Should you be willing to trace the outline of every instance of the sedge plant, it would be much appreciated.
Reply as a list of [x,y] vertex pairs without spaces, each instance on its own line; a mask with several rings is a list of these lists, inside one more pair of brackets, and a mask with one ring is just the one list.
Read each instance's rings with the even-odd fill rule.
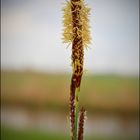
[[72,53],[71,57],[72,61],[72,73],[70,89],[70,104],[69,102],[70,108],[70,116],[71,136],[71,140],[83,140],[84,125],[85,117],[85,110],[82,106],[80,110],[79,103],[79,98],[81,81],[83,73],[84,57],[84,48],[87,48],[88,44],[89,44],[91,39],[90,35],[89,24],[89,16],[90,8],[87,7],[84,1],[85,0],[71,0],[67,1],[64,8],[63,9],[64,14],[63,17],[64,30],[63,31],[63,42],[66,43],[67,43],[72,46]]

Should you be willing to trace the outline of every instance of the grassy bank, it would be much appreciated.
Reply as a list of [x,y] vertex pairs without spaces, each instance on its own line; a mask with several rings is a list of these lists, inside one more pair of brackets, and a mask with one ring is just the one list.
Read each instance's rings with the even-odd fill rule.
[[[64,74],[46,74],[33,72],[29,72],[1,71],[1,100],[2,104],[10,105],[23,106],[29,108],[43,108],[52,110],[67,111],[68,109],[69,95],[70,75]],[[129,114],[137,114],[138,112],[139,86],[139,82],[137,77],[131,77],[111,75],[84,75],[81,87],[80,100],[89,112],[112,113]]]
[[[8,128],[6,128],[2,127],[1,130],[1,140],[70,140],[69,136],[61,134],[57,134],[44,132],[45,133],[33,130],[16,130]],[[126,138],[120,137],[115,137],[117,136],[111,137],[105,137],[97,136],[99,137],[94,136],[92,137],[86,137],[85,140],[137,140],[136,138],[132,138],[124,137]]]

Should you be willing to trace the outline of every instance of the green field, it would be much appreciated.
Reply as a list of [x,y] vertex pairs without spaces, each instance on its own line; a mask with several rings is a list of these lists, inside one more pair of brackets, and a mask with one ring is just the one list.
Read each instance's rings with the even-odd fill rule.
[[[1,71],[1,100],[2,104],[24,106],[34,108],[44,108],[52,110],[68,111],[69,93],[70,79],[71,75],[63,74],[47,74],[32,72],[15,72]],[[81,104],[83,104],[89,112],[117,113],[124,114],[137,114],[138,110],[139,98],[139,81],[138,77],[131,77],[111,75],[87,75],[85,74],[82,79],[80,97]]]
[[[54,111],[58,112],[64,116],[68,113],[69,105],[69,88],[70,84],[71,76],[70,74],[57,74],[41,73],[25,71],[18,72],[16,71],[1,71],[1,106],[19,107],[24,108],[28,110],[35,110],[36,113],[40,112],[40,110],[50,111]],[[88,113],[93,115],[97,113],[101,116],[110,115],[114,114],[125,120],[126,115],[129,123],[129,118],[134,118],[138,116],[139,104],[139,81],[138,77],[127,76],[107,75],[87,75],[85,74],[82,79],[80,97],[80,102],[86,109]],[[29,129],[21,130],[15,129],[11,127],[11,129],[4,126],[1,129],[1,139],[4,140],[69,140],[69,136],[65,134],[45,133],[35,130],[27,130]],[[86,138],[85,140],[138,140],[134,136],[134,134],[132,138],[122,138],[119,136],[110,137],[100,136],[91,136]]]
[[[16,130],[4,128],[2,128],[1,133],[1,140],[70,140],[69,136],[64,135],[60,134],[48,133],[44,133],[36,131],[30,130],[31,131],[23,130]],[[126,138],[120,137],[98,137],[100,136],[96,137],[95,136],[93,137],[85,138],[85,140],[139,140],[136,138],[130,138],[124,137]]]

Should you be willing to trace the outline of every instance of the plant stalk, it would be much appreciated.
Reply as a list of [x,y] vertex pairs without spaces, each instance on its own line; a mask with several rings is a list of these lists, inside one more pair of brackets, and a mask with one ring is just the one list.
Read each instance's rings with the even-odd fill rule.
[[75,116],[74,129],[75,127],[74,132],[74,140],[77,140],[78,130],[78,121],[79,107],[79,88],[76,88],[75,95]]

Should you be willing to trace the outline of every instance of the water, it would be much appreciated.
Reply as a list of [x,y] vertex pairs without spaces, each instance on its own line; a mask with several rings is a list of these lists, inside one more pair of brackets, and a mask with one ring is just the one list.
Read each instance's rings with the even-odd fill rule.
[[[66,134],[70,132],[70,128],[69,123],[68,114],[64,113],[54,112],[49,112],[38,110],[39,111],[28,110],[21,108],[8,108],[2,107],[1,110],[1,122],[2,126],[4,126],[11,127],[17,129],[37,129],[41,131],[53,132],[62,133],[66,133]],[[112,115],[92,115],[88,114],[88,118],[86,119],[85,128],[85,132],[86,136],[96,135],[109,136],[131,136],[138,137],[139,133],[138,118],[133,117],[129,118]]]

